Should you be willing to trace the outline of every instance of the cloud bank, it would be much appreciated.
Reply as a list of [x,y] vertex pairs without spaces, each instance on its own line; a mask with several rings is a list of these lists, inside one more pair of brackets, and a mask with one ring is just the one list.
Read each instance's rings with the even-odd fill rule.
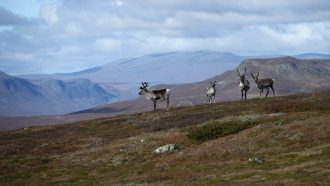
[[328,53],[330,49],[330,2],[326,0],[278,0],[274,1],[254,0],[249,1],[241,0],[232,1],[222,0],[169,0],[165,1],[145,0],[100,0],[96,1],[82,0],[67,0],[48,3],[47,1],[40,6],[39,17],[30,18],[15,14],[0,5],[0,69],[13,74],[34,73],[71,72],[89,67],[101,65],[116,59],[143,55],[147,54],[180,50],[211,50],[229,52],[244,55],[269,54],[293,54],[307,52],[319,52]]

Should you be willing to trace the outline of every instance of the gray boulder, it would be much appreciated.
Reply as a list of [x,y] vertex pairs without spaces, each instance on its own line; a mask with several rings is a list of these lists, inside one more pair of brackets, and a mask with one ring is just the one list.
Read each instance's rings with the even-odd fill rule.
[[178,150],[182,148],[182,146],[178,144],[168,144],[157,148],[154,152],[157,153],[162,153],[175,150]]

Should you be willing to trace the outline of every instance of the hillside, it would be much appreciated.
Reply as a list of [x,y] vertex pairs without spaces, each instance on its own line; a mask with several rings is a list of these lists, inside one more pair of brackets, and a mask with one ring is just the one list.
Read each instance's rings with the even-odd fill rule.
[[[240,90],[238,86],[239,82],[237,75],[236,69],[244,70],[245,66],[247,68],[246,77],[249,80],[251,87],[248,93],[248,99],[260,96],[259,95],[259,90],[256,86],[251,76],[251,72],[255,73],[260,72],[260,78],[274,78],[275,80],[274,87],[276,95],[287,95],[304,93],[322,90],[330,88],[330,60],[314,59],[298,59],[291,57],[281,57],[277,58],[271,58],[263,59],[257,58],[245,60],[234,69],[200,82],[180,85],[160,85],[154,88],[171,88],[171,107],[186,106],[198,104],[202,104],[205,102],[206,88],[209,84],[209,81],[217,81],[216,90],[217,88],[216,101],[225,101],[240,100]],[[152,110],[152,103],[144,98],[140,96],[138,99],[104,105],[78,112],[79,113],[117,113],[143,111]],[[136,93],[139,91],[136,88]]]
[[92,82],[86,79],[79,79],[64,81],[52,79],[28,80],[8,75],[0,71],[0,116],[23,116],[30,115],[63,114],[89,108],[101,104],[108,103],[117,99],[117,96],[108,92],[107,89],[98,84]]
[[[330,181],[329,171],[330,167],[330,127],[329,123],[330,115],[330,91],[292,96],[219,103],[210,105],[176,108],[168,111],[164,110],[104,118],[64,125],[41,127],[34,127],[5,132],[0,132],[0,185],[162,185],[327,185]],[[174,142],[183,147],[179,150],[158,154],[153,152],[157,147]]]

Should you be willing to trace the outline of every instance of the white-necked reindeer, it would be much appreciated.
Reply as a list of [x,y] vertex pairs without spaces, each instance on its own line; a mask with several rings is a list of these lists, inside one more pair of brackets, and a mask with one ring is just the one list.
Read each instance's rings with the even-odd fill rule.
[[241,72],[239,72],[237,68],[237,72],[239,78],[240,76],[240,81],[239,86],[241,90],[241,100],[243,100],[243,93],[246,101],[247,97],[246,99],[247,91],[249,90],[250,86],[249,82],[245,77],[246,71],[246,67],[243,75],[239,73]]
[[274,79],[269,79],[271,78],[265,79],[259,79],[259,73],[258,71],[257,76],[254,76],[251,72],[251,75],[255,82],[257,86],[260,90],[260,97],[262,97],[263,90],[264,88],[267,89],[267,92],[265,97],[267,97],[269,92],[269,88],[271,88],[273,92],[273,97],[275,97],[275,94],[273,86],[274,82]]
[[206,101],[204,102],[212,103],[212,99],[213,101],[214,104],[215,102],[215,98],[216,90],[215,85],[216,87],[216,81],[212,82],[210,80],[210,84],[207,88]]
[[154,106],[154,110],[156,110],[156,105],[158,101],[167,101],[167,111],[169,108],[169,103],[170,89],[153,90],[151,91],[147,90],[148,85],[149,86],[147,82],[142,82],[142,87],[140,87],[141,91],[140,90],[139,95],[143,95],[147,100],[153,101]]

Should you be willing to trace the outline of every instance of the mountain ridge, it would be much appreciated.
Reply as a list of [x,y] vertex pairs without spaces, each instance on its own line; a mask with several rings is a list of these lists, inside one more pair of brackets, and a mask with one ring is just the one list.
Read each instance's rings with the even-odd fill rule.
[[0,91],[1,95],[0,102],[0,116],[11,116],[34,115],[64,114],[70,112],[92,107],[101,104],[117,99],[116,95],[111,94],[99,85],[94,83],[87,79],[80,79],[64,81],[54,79],[50,79],[28,80],[7,75],[3,72],[0,72]]
[[83,77],[99,83],[107,83],[109,84],[114,83],[113,87],[126,89],[134,87],[136,88],[136,85],[123,85],[125,86],[116,85],[116,82],[122,82],[135,83],[146,79],[149,77],[155,77],[154,82],[185,83],[199,81],[220,73],[239,64],[244,57],[235,55],[235,54],[227,52],[220,52],[208,51],[202,50],[204,51],[195,51],[191,52],[183,51],[178,51],[166,53],[159,53],[146,55],[138,57],[122,59],[111,62],[104,65],[72,73],[45,75],[22,75],[22,77],[29,79],[35,79],[53,76],[56,79],[82,78]]

